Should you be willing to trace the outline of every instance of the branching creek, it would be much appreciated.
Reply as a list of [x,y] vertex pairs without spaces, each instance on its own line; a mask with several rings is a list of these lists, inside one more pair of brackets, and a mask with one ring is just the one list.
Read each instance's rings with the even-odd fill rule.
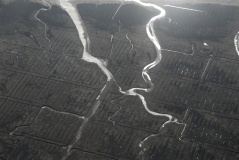
[[[126,1],[139,4],[147,7],[151,7],[158,10],[160,14],[150,19],[150,20],[146,26],[146,31],[149,38],[155,46],[157,52],[157,56],[155,60],[151,63],[144,67],[142,72],[142,76],[145,82],[149,84],[150,88],[132,88],[128,90],[124,91],[120,87],[114,77],[111,73],[102,62],[98,58],[94,57],[90,54],[91,52],[91,45],[88,33],[83,21],[76,8],[73,4],[66,0],[60,0],[60,4],[63,9],[67,12],[73,21],[76,27],[79,34],[79,37],[84,47],[82,59],[88,62],[97,64],[98,66],[107,77],[107,81],[100,94],[93,105],[89,114],[84,117],[84,121],[79,129],[77,134],[75,138],[66,148],[66,152],[63,158],[64,159],[69,155],[72,147],[80,138],[84,127],[88,120],[93,116],[95,112],[98,108],[106,93],[112,85],[114,83],[116,83],[121,93],[126,96],[137,96],[141,101],[146,111],[153,116],[166,117],[169,119],[161,127],[160,129],[164,128],[166,124],[173,123],[182,124],[186,127],[186,124],[178,122],[177,118],[176,118],[169,114],[164,114],[151,111],[148,107],[145,97],[136,92],[138,91],[151,92],[154,88],[154,84],[151,79],[148,73],[149,70],[157,65],[161,60],[162,56],[161,51],[161,47],[155,34],[153,25],[155,20],[163,18],[166,14],[165,10],[162,8],[153,4],[146,3],[136,0],[135,1],[127,0]],[[139,147],[143,147],[144,142],[154,135],[150,135],[142,140],[139,145]],[[116,12],[117,13],[120,8],[120,6]],[[112,18],[114,19],[115,14]]]

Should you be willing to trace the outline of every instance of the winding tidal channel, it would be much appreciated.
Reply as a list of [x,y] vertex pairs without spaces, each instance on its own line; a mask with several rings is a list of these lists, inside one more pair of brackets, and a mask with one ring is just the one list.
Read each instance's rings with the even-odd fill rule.
[[46,2],[46,5],[50,8],[47,9],[43,8],[39,10],[38,11],[34,16],[35,18],[36,19],[43,24],[44,24],[45,28],[44,34],[45,38],[49,43],[49,47],[51,50],[52,52],[53,50],[52,45],[50,40],[47,35],[47,32],[48,28],[46,24],[41,20],[37,17],[40,12],[43,11],[47,11],[52,9],[52,5],[51,7],[50,3]]
[[[80,127],[76,136],[74,139],[66,148],[64,159],[70,154],[71,149],[76,142],[80,139],[82,131],[89,119],[93,116],[95,112],[98,108],[102,100],[104,99],[105,95],[114,82],[118,87],[120,92],[126,96],[135,96],[139,97],[146,111],[152,115],[162,117],[166,117],[169,119],[160,127],[163,128],[166,124],[173,123],[184,124],[185,126],[187,125],[183,123],[179,123],[177,119],[171,115],[159,113],[152,111],[148,108],[147,103],[145,99],[141,94],[137,93],[137,91],[141,91],[148,92],[152,91],[154,88],[154,84],[151,79],[148,73],[149,70],[157,65],[161,61],[162,57],[161,51],[161,47],[157,38],[155,34],[153,25],[155,21],[164,17],[166,13],[164,9],[156,5],[142,2],[138,0],[127,0],[125,1],[136,3],[143,6],[148,7],[154,8],[160,12],[160,14],[150,19],[150,20],[146,26],[146,31],[149,38],[155,46],[157,53],[157,57],[154,61],[143,68],[142,75],[143,79],[149,84],[150,88],[132,88],[128,90],[124,91],[121,88],[117,83],[117,82],[111,73],[103,63],[101,60],[91,55],[91,45],[88,33],[83,21],[77,10],[75,6],[67,0],[60,0],[60,4],[63,9],[67,12],[73,21],[77,29],[79,36],[84,48],[83,53],[82,59],[88,62],[97,64],[103,73],[107,76],[107,80],[106,84],[101,91],[100,95],[98,96],[89,113],[89,114],[84,117],[84,122],[81,127]],[[140,142],[139,146],[142,147],[145,141],[149,138],[156,135],[150,135]]]

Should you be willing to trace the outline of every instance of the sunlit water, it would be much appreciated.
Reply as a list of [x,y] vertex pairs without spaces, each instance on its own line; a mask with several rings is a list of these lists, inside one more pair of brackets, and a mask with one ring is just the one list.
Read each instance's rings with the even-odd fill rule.
[[[173,123],[178,123],[177,119],[172,116],[173,115],[168,114],[164,114],[155,112],[150,110],[145,99],[141,94],[137,93],[137,91],[142,91],[149,92],[154,89],[154,85],[148,73],[149,70],[157,65],[161,60],[162,56],[161,51],[161,47],[157,38],[154,32],[154,21],[163,18],[166,14],[165,10],[160,7],[153,4],[146,3],[136,0],[125,0],[130,1],[137,3],[146,7],[151,7],[157,9],[160,13],[160,14],[150,19],[150,20],[146,26],[146,31],[149,38],[155,46],[157,52],[157,56],[155,60],[143,68],[142,75],[143,79],[149,84],[150,88],[132,88],[124,92],[118,84],[119,90],[122,94],[130,96],[135,96],[139,97],[146,111],[152,115],[155,116],[167,117],[169,119],[160,127],[163,128],[166,124]],[[108,82],[113,80],[117,85],[117,83],[113,76],[103,63],[98,58],[94,57],[89,53],[91,53],[90,40],[87,31],[83,22],[75,6],[72,5],[69,1],[65,0],[60,0],[60,4],[65,11],[69,14],[73,21],[76,26],[79,36],[84,48],[83,53],[82,59],[88,62],[94,63],[98,65],[99,67],[107,77]],[[100,104],[102,94],[107,91],[106,88],[111,86],[108,84],[106,84],[101,93],[97,98],[95,104],[92,111],[88,117],[85,117],[85,122],[80,128],[74,142],[70,144],[67,148],[67,153],[63,159],[69,155],[71,147],[79,140],[83,127],[91,116],[95,113]],[[151,136],[144,139],[138,146],[142,146],[145,141]],[[121,6],[117,10],[115,14],[112,18],[113,21],[115,16],[119,10]],[[111,39],[113,41],[113,35]]]

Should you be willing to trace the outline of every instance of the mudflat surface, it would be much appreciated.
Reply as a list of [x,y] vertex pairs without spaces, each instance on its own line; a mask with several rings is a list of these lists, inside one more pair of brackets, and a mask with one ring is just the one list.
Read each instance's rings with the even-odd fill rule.
[[[186,124],[185,130],[184,125],[170,124],[158,131],[167,118],[154,116],[148,113],[143,106],[139,98],[134,96],[123,96],[115,85],[110,88],[95,113],[87,122],[82,130],[81,137],[74,145],[67,159],[71,160],[86,159],[99,160],[118,159],[140,159],[165,160],[169,159],[192,160],[235,160],[239,159],[238,103],[239,95],[238,89],[239,85],[239,59],[234,44],[234,37],[239,29],[239,8],[235,6],[225,6],[214,4],[181,4],[180,7],[191,8],[202,12],[186,10],[164,6],[167,16],[155,23],[155,32],[163,49],[161,63],[148,72],[155,86],[154,91],[147,93],[141,93],[145,98],[150,109],[156,112],[169,114]],[[51,10],[41,12],[36,16],[48,26],[46,33],[44,24],[37,20],[34,16],[40,8],[48,8],[38,3],[18,1],[3,6],[0,11],[0,51],[1,55],[0,64],[0,159],[18,159],[22,160],[31,159],[61,159],[65,154],[66,148],[75,137],[83,121],[82,117],[86,116],[106,83],[106,77],[97,65],[80,59],[83,51],[83,47],[79,39],[77,31],[70,17],[58,6],[52,6]],[[92,4],[88,3],[76,5],[78,10],[84,22],[90,38],[92,55],[108,62],[107,67],[123,90],[140,87],[145,88],[149,87],[142,77],[142,69],[156,58],[155,50],[145,31],[145,26],[151,17],[158,15],[158,11],[131,4],[122,5],[115,17],[114,14],[121,4]],[[143,139],[154,134],[143,145],[139,146]],[[47,40],[46,35],[51,42]]]

